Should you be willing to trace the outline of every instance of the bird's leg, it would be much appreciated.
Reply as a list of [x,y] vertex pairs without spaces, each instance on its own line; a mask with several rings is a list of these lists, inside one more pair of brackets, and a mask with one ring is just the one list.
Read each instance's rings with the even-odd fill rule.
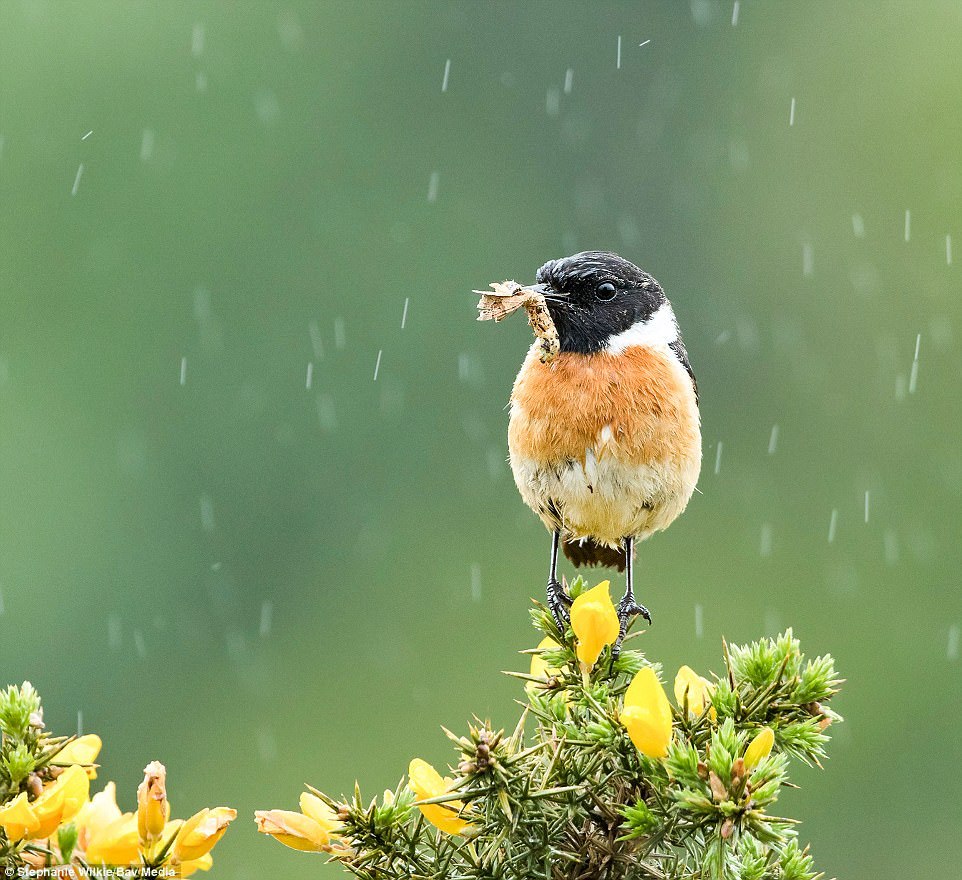
[[570,618],[568,609],[572,601],[562,585],[557,578],[557,562],[560,540],[560,532],[556,529],[552,535],[551,550],[547,588],[547,602],[560,631],[564,633]]
[[620,633],[613,650],[614,657],[618,655],[623,641],[634,618],[639,615],[643,616],[650,625],[651,619],[649,612],[645,606],[638,604],[635,600],[633,589],[633,537],[626,537],[623,542],[626,559],[625,571],[626,575],[626,591],[617,608],[620,627]]

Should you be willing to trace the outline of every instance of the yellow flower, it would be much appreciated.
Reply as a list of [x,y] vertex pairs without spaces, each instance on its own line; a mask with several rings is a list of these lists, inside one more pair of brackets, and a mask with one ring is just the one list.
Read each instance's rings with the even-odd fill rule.
[[140,844],[137,814],[132,813],[124,813],[105,824],[89,830],[85,850],[86,862],[96,865],[127,866],[140,861]]
[[[411,789],[419,800],[425,800],[441,796],[450,790],[454,780],[447,778],[442,778],[435,768],[420,758],[415,758],[410,763],[408,772]],[[426,819],[437,828],[446,834],[461,834],[470,824],[458,815],[465,805],[459,799],[440,803],[419,805],[419,808]]]
[[305,792],[300,795],[299,804],[302,813],[316,821],[329,835],[334,836],[340,831],[343,825],[332,808],[320,798],[310,792]]
[[137,789],[138,803],[138,830],[141,843],[147,845],[156,842],[161,836],[170,814],[170,807],[166,793],[166,771],[164,765],[158,761],[153,761],[144,768],[144,779]]
[[88,778],[92,780],[97,778],[95,761],[102,747],[102,742],[100,737],[94,734],[87,734],[71,741],[58,752],[52,759],[52,764],[64,766],[75,764],[84,765]]
[[88,841],[105,827],[120,818],[122,814],[116,802],[116,784],[112,781],[107,783],[103,790],[94,795],[81,809],[75,818],[74,822],[78,831],[78,846],[84,850]]
[[[547,662],[541,654],[531,654],[530,675],[541,678],[546,678],[555,674],[559,671],[556,668],[548,666]],[[536,646],[540,650],[550,650],[559,649],[560,645],[556,641],[550,637],[546,637]]]
[[184,822],[178,833],[172,848],[173,859],[178,862],[186,862],[197,861],[207,854],[221,838],[229,825],[237,816],[236,810],[226,807],[204,808]]
[[199,859],[181,863],[181,864],[174,866],[174,872],[171,876],[181,878],[185,878],[190,876],[198,870],[207,871],[212,867],[213,861],[212,856],[208,853]]
[[666,756],[672,735],[672,721],[671,708],[666,694],[653,669],[646,666],[637,673],[627,689],[624,700],[624,706],[620,714],[620,721],[627,730],[632,741],[643,754],[653,758],[662,758]]
[[85,771],[81,766],[75,764],[69,767],[50,785],[45,788],[43,792],[31,805],[32,809],[39,821],[39,827],[30,831],[28,835],[30,839],[45,839],[55,832],[62,823],[69,821],[77,815],[89,798],[89,780]]
[[744,757],[744,763],[746,771],[750,772],[763,760],[770,754],[774,744],[774,734],[771,728],[765,727],[759,732],[747,747]]
[[16,798],[0,808],[0,825],[3,829],[9,842],[13,845],[40,828],[40,821],[28,801],[26,792],[21,792]]
[[619,636],[620,626],[617,614],[609,596],[609,581],[606,580],[578,596],[571,605],[570,614],[572,628],[578,640],[576,651],[578,657],[584,667],[590,669],[596,662],[605,646],[613,644]]
[[690,716],[699,717],[709,706],[709,713],[712,719],[716,718],[716,713],[711,703],[711,696],[715,689],[715,685],[703,677],[694,672],[689,666],[683,665],[679,670],[674,682],[674,692],[677,704],[680,709],[684,706],[685,698],[687,692],[688,711]]
[[317,820],[301,813],[283,810],[255,811],[255,819],[259,832],[270,835],[284,845],[296,850],[308,852],[324,852],[330,850],[330,835]]

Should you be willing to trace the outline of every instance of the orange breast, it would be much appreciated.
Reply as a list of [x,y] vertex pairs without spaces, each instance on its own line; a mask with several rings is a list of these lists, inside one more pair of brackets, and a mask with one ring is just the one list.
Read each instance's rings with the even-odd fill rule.
[[548,463],[569,460],[583,461],[589,448],[597,455],[614,454],[628,465],[684,459],[700,449],[700,432],[694,391],[686,373],[668,354],[652,348],[634,346],[615,356],[604,352],[592,354],[562,353],[548,366],[529,354],[518,376],[512,394],[512,412],[508,440],[513,455]]

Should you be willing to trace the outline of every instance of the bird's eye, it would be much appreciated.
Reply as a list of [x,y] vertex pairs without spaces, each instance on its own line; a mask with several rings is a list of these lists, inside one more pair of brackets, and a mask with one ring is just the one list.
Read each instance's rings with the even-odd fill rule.
[[596,287],[596,295],[599,300],[604,301],[610,301],[616,297],[617,290],[614,284],[610,282],[603,282]]

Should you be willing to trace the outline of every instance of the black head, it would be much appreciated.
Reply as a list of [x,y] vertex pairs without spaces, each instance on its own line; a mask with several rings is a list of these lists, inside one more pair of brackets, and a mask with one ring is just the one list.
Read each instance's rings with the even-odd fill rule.
[[544,293],[550,313],[558,330],[562,351],[589,353],[600,351],[608,345],[609,340],[632,328],[649,322],[667,302],[664,291],[654,278],[632,263],[612,253],[597,251],[588,251],[545,263],[537,272],[537,289]]

